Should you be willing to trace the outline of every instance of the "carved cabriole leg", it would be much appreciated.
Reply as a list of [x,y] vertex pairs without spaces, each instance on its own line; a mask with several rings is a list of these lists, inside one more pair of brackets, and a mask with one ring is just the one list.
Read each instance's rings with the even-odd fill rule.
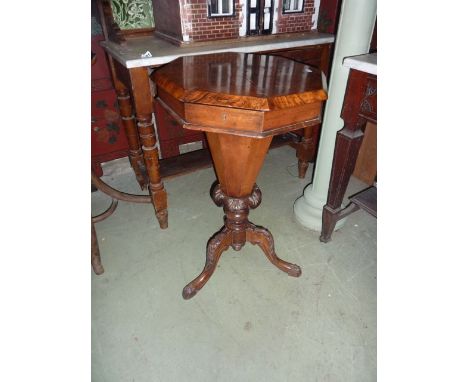
[[129,159],[139,184],[142,190],[148,185],[148,180],[146,176],[146,172],[143,155],[138,135],[138,132],[134,117],[129,93],[126,88],[117,89],[117,96],[120,112],[129,146]]
[[302,274],[301,269],[298,265],[287,262],[281,259],[276,255],[274,247],[274,242],[272,234],[266,228],[250,223],[248,227],[246,232],[247,236],[247,241],[255,245],[259,245],[271,263],[284,272],[291,276],[298,277]]
[[320,239],[321,243],[330,241],[332,233],[338,220],[344,217],[341,206],[351,175],[353,171],[362,141],[365,124],[364,120],[360,120],[357,125],[349,125],[345,124],[344,128],[337,133],[332,170],[329,187],[327,202],[323,210],[322,217],[322,229]]
[[97,239],[97,237],[93,220],[91,218],[91,262],[93,270],[96,275],[101,275],[104,271],[104,269],[101,263],[100,253],[98,244]]
[[203,287],[215,271],[217,264],[222,253],[223,252],[228,249],[232,241],[232,232],[225,227],[223,227],[221,231],[214,235],[209,241],[207,245],[205,266],[202,272],[192,281],[183,288],[183,299],[190,299]]
[[320,128],[320,125],[315,125],[304,129],[304,135],[296,150],[296,156],[298,159],[298,174],[299,178],[304,178],[309,165],[309,162],[315,159],[317,151],[317,146]]
[[153,204],[160,227],[164,229],[168,227],[167,195],[159,173],[159,165],[157,144],[154,126],[153,124],[151,115],[137,115],[138,124],[138,129],[142,146],[144,158],[149,178],[149,189]]

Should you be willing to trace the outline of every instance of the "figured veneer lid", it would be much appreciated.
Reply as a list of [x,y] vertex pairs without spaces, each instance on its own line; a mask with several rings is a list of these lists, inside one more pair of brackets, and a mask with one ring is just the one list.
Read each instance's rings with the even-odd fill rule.
[[270,111],[290,108],[322,101],[327,99],[326,86],[324,79],[320,70],[291,60],[276,56],[238,53],[222,53],[205,55],[181,57],[154,72],[151,77],[159,87],[183,103],[191,103],[263,111]]

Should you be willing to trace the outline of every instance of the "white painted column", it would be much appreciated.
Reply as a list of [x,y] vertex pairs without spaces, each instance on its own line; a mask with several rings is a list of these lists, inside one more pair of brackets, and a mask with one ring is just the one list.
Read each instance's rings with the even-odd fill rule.
[[[367,53],[369,48],[376,16],[376,0],[343,0],[340,19],[336,38],[334,54],[328,92],[329,96],[325,110],[316,163],[315,164],[313,181],[305,188],[303,196],[296,200],[294,207],[294,214],[298,222],[307,228],[321,232],[322,220],[322,209],[326,203],[337,131],[343,127],[344,123],[340,117],[349,70],[342,65],[344,57]],[[342,219],[336,224],[336,229],[340,228],[346,220]]]

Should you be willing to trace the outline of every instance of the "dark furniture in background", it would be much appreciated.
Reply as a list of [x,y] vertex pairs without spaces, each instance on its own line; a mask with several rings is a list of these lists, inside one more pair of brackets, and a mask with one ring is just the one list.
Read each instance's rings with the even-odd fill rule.
[[113,188],[104,182],[91,170],[91,180],[93,185],[99,190],[112,198],[111,204],[107,210],[96,216],[91,217],[91,262],[94,273],[97,275],[104,273],[104,269],[102,265],[99,247],[94,224],[103,220],[112,215],[117,207],[119,199],[121,201],[137,203],[151,203],[151,198],[146,195],[136,195],[124,193]]
[[[151,203],[151,199],[149,196],[128,194],[119,191],[111,187],[100,179],[96,174],[93,168],[93,164],[92,162],[91,171],[91,180],[92,184],[96,189],[101,191],[112,198],[111,204],[107,210],[96,216],[91,216],[91,263],[94,273],[97,275],[104,273],[104,269],[102,265],[99,247],[94,223],[100,222],[110,216],[114,212],[117,207],[119,200],[124,201],[138,203]],[[93,51],[91,54],[91,66],[94,67],[98,61],[98,56]]]
[[[345,208],[341,207],[346,189],[355,165],[364,134],[364,130],[367,122],[377,123],[377,76],[364,71],[351,68],[349,75],[341,116],[344,121],[344,127],[337,134],[332,168],[327,200],[327,204],[324,206],[322,218],[322,229],[320,241],[329,242],[337,222],[360,208],[377,217],[377,195],[376,188],[372,187],[351,197],[351,203]],[[377,58],[376,54],[372,55],[364,55],[366,60],[375,61],[375,68]],[[349,59],[344,59],[345,66]]]
[[128,155],[128,144],[126,135],[124,131],[117,102],[117,95],[113,86],[111,75],[105,52],[99,43],[105,39],[101,31],[99,29],[91,38],[91,48],[96,56],[96,62],[91,68],[91,159],[94,170],[98,176],[102,176],[101,163],[115,159],[124,157]]

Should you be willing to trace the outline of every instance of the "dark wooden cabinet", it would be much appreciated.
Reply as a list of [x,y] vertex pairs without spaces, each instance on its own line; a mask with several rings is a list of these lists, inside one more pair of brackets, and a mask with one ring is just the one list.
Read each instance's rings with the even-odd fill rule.
[[155,100],[154,103],[154,107],[160,147],[160,154],[163,159],[172,157],[196,150],[207,148],[207,141],[204,133],[185,130],[161,105],[159,101]]

